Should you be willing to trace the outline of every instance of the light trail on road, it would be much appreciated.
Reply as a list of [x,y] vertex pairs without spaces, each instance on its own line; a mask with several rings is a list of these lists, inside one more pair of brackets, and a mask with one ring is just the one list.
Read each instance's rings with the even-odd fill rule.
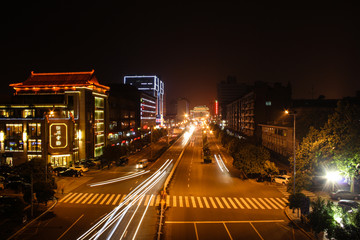
[[220,154],[217,156],[215,153],[214,156],[219,167],[222,172],[229,172],[229,171],[223,161]]
[[87,185],[91,187],[92,187],[104,185],[109,184],[126,180],[140,176],[146,174],[150,172],[150,170],[144,171],[146,170],[142,170],[142,171],[125,176],[117,178],[111,179],[104,181],[99,182],[90,184]]
[[[110,240],[124,218],[129,209],[137,203],[141,199],[145,196],[147,192],[153,188],[166,174],[166,170],[171,164],[173,160],[168,159],[161,167],[148,178],[145,180],[129,193],[125,198],[118,206],[105,216],[101,219],[93,226],[87,231],[78,238],[79,240],[88,239],[98,239],[99,237],[104,238],[103,234],[110,228],[112,227],[111,231],[105,238]],[[129,225],[133,218],[131,218],[128,223]],[[126,227],[122,235],[123,236],[127,227]]]

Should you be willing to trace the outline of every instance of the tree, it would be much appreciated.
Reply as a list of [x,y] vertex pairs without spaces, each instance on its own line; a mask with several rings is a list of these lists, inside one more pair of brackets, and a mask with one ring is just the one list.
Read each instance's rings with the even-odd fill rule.
[[279,169],[276,167],[275,163],[268,160],[266,160],[264,164],[264,168],[265,172],[269,175],[274,175],[279,173]]
[[292,209],[301,209],[301,213],[303,214],[307,214],[309,211],[309,207],[310,199],[302,193],[294,193],[296,194],[291,194],[289,197],[289,208]]
[[233,165],[247,174],[259,173],[264,174],[266,173],[264,168],[265,162],[270,160],[270,155],[269,151],[262,147],[260,147],[250,144],[246,144],[240,148],[238,152],[234,154],[234,158]]
[[325,200],[319,197],[313,202],[311,202],[312,208],[312,210],[308,216],[309,220],[309,224],[310,224],[314,232],[316,237],[321,232],[328,230],[332,231],[334,227],[335,219],[334,221],[332,206],[333,208],[333,204],[331,201],[327,201],[325,204]]

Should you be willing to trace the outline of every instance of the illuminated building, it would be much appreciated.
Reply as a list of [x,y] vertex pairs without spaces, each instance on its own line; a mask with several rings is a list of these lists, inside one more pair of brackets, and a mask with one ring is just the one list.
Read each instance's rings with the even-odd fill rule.
[[32,72],[28,79],[21,83],[9,84],[16,91],[11,104],[0,105],[0,122],[1,150],[2,155],[8,163],[16,165],[34,157],[41,157],[54,166],[67,166],[82,159],[94,158],[102,155],[102,150],[106,143],[108,117],[108,93],[109,87],[100,84],[95,76],[94,71],[86,72],[44,73],[36,73]]
[[135,75],[133,76],[124,76],[124,84],[128,84],[137,87],[138,91],[143,91],[149,95],[155,97],[156,99],[156,120],[157,124],[163,125],[164,109],[164,83],[156,76],[141,76]]

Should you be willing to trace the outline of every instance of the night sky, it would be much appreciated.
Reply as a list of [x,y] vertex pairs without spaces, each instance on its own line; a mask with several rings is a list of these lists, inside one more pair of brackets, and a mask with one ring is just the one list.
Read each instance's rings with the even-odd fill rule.
[[238,81],[250,84],[255,81],[291,83],[293,87],[293,98],[316,98],[320,95],[330,98],[338,98],[355,95],[356,90],[360,90],[359,72],[360,60],[358,19],[355,6],[348,5],[324,6],[284,6],[268,5],[246,6],[223,1],[215,3],[208,2],[171,4],[167,5],[148,3],[123,3],[111,4],[104,1],[78,3],[68,2],[49,3],[19,2],[12,1],[8,7],[2,9],[1,22],[1,94],[8,94],[6,86],[10,83],[25,81],[31,71],[43,72],[89,71],[93,69],[100,83],[121,82],[124,74],[157,74],[165,83],[165,90],[168,102],[179,97],[189,98],[192,107],[198,105],[209,105],[216,97],[216,84],[230,75],[237,77]]

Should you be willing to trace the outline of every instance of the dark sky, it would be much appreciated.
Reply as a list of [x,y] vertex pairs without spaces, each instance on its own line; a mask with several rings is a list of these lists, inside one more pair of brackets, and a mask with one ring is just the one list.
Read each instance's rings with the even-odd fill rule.
[[293,98],[316,98],[321,94],[329,98],[340,98],[346,96],[354,96],[356,90],[360,90],[359,71],[359,28],[356,7],[351,5],[317,6],[284,6],[268,5],[246,6],[223,1],[215,2],[182,3],[168,5],[135,3],[113,4],[103,1],[78,3],[80,1],[37,3],[29,0],[25,3],[12,3],[7,9],[3,8],[1,18],[1,88],[3,94],[7,94],[6,87],[9,83],[25,81],[32,70],[37,72],[89,71],[94,68],[99,81],[104,84],[111,82],[122,81],[123,74],[155,74],[160,76],[165,83],[165,90],[168,100],[184,97],[189,99],[192,107],[196,105],[209,105],[216,97],[216,83],[226,79],[228,75],[236,76],[239,81],[250,83],[257,81],[291,83],[293,87]]

